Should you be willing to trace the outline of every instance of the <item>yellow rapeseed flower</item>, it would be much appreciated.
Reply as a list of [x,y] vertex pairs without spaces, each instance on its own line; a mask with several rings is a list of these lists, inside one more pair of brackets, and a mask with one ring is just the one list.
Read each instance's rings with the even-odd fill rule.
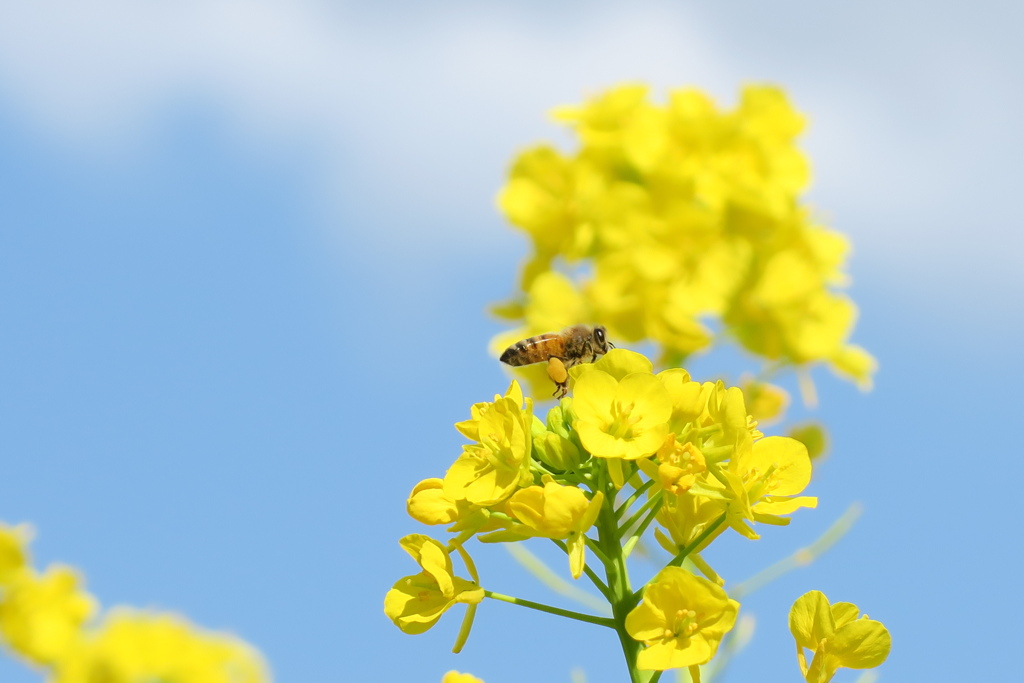
[[657,482],[660,488],[672,494],[680,495],[686,492],[696,483],[698,476],[706,471],[706,460],[700,450],[691,442],[679,444],[676,434],[670,432],[656,454],[656,463],[651,460],[640,460],[638,463],[642,471]]
[[415,634],[423,633],[432,627],[446,611],[457,603],[477,604],[484,598],[484,592],[476,583],[454,576],[452,563],[448,552],[440,542],[423,535],[414,534],[403,537],[400,542],[402,546],[420,565],[423,571],[418,574],[404,577],[395,583],[385,596],[385,613],[404,633]]
[[[855,669],[864,669],[877,667],[885,661],[891,648],[891,638],[883,624],[861,615],[858,607],[851,603],[839,603],[831,604],[821,591],[810,591],[796,600],[790,612],[789,625],[796,641],[798,661],[807,683],[828,683],[840,667]],[[811,650],[814,656],[809,666],[806,661],[805,649]]]
[[464,501],[483,507],[494,505],[508,498],[518,487],[532,483],[529,467],[531,450],[532,400],[524,398],[518,383],[513,381],[505,396],[496,396],[493,402],[476,404],[472,407],[470,420],[456,424],[457,429],[466,437],[477,442],[463,447],[464,452],[449,469],[444,478],[443,493],[453,501]]
[[643,602],[627,615],[625,627],[632,638],[646,643],[647,647],[638,654],[637,665],[640,670],[663,670],[704,664],[713,658],[723,636],[734,626],[740,604],[731,599],[721,587],[680,567],[666,567],[646,585],[643,592]]
[[519,490],[505,505],[506,512],[518,522],[504,531],[498,531],[480,538],[481,542],[514,541],[532,537],[542,537],[565,540],[569,551],[570,569],[573,579],[582,576],[585,564],[585,533],[595,523],[604,499],[604,494],[599,491],[589,500],[579,487],[562,485],[547,478],[543,486],[532,486]]
[[803,507],[817,507],[817,497],[798,496],[811,481],[811,462],[805,446],[794,438],[773,436],[761,439],[739,449],[725,473],[728,479],[731,496],[728,505],[728,524],[745,536],[754,539],[759,537],[747,522],[754,521],[785,526],[789,521],[785,516]]
[[[633,460],[651,455],[662,445],[668,432],[668,421],[672,413],[671,399],[662,382],[650,372],[648,361],[638,354],[621,349],[614,349],[592,366],[580,366],[574,391],[573,410],[576,416],[574,426],[584,447],[594,457]],[[646,371],[625,372],[635,366],[645,364],[649,367]]]

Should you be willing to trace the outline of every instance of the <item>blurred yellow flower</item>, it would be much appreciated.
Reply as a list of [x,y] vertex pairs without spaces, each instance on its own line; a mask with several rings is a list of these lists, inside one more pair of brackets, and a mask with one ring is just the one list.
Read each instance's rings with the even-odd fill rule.
[[461,673],[453,670],[446,673],[443,677],[441,683],[484,683],[484,681],[467,673]]
[[165,683],[262,683],[270,680],[265,664],[257,651],[243,641],[228,635],[203,631],[177,615],[143,612],[125,609],[115,609],[108,614],[103,623],[82,645],[57,665],[53,683],[146,683],[150,681]]
[[762,425],[773,423],[782,418],[789,404],[790,398],[788,392],[778,386],[765,382],[753,380],[749,378],[741,381],[740,387],[743,392],[747,409],[755,421]]
[[99,626],[89,623],[98,608],[96,601],[81,588],[82,579],[73,568],[57,565],[38,575],[28,564],[27,542],[29,534],[27,528],[0,526],[0,574],[5,578],[0,584],[0,635],[9,647],[19,655],[47,669],[47,679],[53,683],[205,683],[262,683],[270,678],[258,652],[239,639],[226,635],[201,631],[177,616],[116,608],[106,614]]
[[721,110],[706,94],[689,88],[671,91],[664,106],[650,101],[647,86],[631,84],[609,89],[581,105],[555,109],[556,119],[570,126],[579,138],[579,150],[567,155],[547,145],[527,150],[515,161],[497,202],[507,219],[530,238],[534,252],[522,270],[520,295],[494,312],[524,324],[502,343],[589,320],[607,326],[613,340],[656,342],[666,363],[672,365],[715,341],[706,319],[721,320],[722,332],[769,361],[799,365],[823,362],[866,387],[875,368],[870,354],[848,342],[857,308],[836,290],[849,284],[844,269],[849,247],[845,237],[818,224],[799,198],[810,183],[809,163],[795,143],[805,126],[804,117],[793,109],[782,89],[748,85],[734,110]]
[[[891,648],[891,638],[883,624],[860,615],[859,607],[851,603],[839,603],[831,604],[821,591],[810,591],[796,600],[791,610],[789,620],[790,629],[796,641],[798,660],[803,674],[807,683],[828,683],[840,667],[855,669],[864,669],[877,667],[885,661]],[[805,649],[811,650],[814,656],[809,666],[806,661]]]
[[26,525],[10,526],[0,522],[0,589],[13,583],[25,572],[30,570],[27,546],[31,536],[31,531]]
[[739,603],[731,599],[721,587],[680,567],[666,567],[646,585],[643,592],[643,602],[627,615],[626,628],[631,637],[648,645],[637,657],[637,667],[642,670],[662,670],[703,664],[713,659],[723,635],[733,627],[738,613]]
[[22,656],[38,664],[51,665],[65,657],[78,645],[82,637],[82,627],[97,609],[96,601],[82,589],[80,576],[70,566],[51,566],[42,576],[30,571],[5,588],[0,601],[0,633],[13,650]]

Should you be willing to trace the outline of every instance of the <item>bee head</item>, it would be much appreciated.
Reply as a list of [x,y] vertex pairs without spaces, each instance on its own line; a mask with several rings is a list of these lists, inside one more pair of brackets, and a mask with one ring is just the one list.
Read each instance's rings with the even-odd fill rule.
[[602,326],[595,326],[593,334],[595,350],[601,355],[607,353],[610,348],[614,348],[614,345],[607,340],[606,328]]

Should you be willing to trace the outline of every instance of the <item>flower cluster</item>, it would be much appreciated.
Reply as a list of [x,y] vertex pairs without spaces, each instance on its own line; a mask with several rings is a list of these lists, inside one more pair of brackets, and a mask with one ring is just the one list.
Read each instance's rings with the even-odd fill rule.
[[[690,680],[700,683],[701,666],[743,645],[736,598],[767,579],[758,577],[729,591],[702,551],[730,529],[746,539],[758,539],[762,525],[784,526],[798,509],[817,507],[817,498],[802,494],[811,481],[812,463],[827,450],[827,433],[816,422],[790,427],[789,436],[766,436],[761,430],[784,417],[789,394],[768,381],[782,369],[794,369],[805,405],[815,404],[809,366],[823,364],[867,388],[876,365],[869,353],[849,342],[857,309],[843,293],[848,242],[823,225],[800,200],[811,178],[807,161],[795,144],[805,122],[778,88],[746,87],[735,110],[725,111],[696,89],[671,91],[664,106],[650,102],[646,86],[615,87],[578,107],[560,108],[554,115],[573,129],[580,145],[568,154],[546,145],[527,150],[516,159],[498,201],[508,220],[530,238],[532,247],[513,298],[492,311],[519,326],[492,341],[505,363],[531,362],[513,371],[544,396],[554,380],[561,400],[541,418],[516,381],[492,402],[476,404],[457,430],[470,441],[445,475],[417,483],[407,501],[408,514],[423,524],[448,527],[447,543],[414,533],[400,541],[422,570],[395,583],[385,598],[385,612],[405,633],[422,633],[458,602],[468,605],[455,650],[461,649],[484,597],[614,629],[618,635],[632,683],[651,683],[667,669],[688,668]],[[576,612],[484,590],[466,546],[472,538],[488,544],[547,537],[565,553],[572,579],[586,578],[608,603],[601,615]],[[797,600],[791,621],[806,682],[827,683],[838,667],[862,668],[879,664],[888,652],[888,633],[847,604],[830,605],[818,592]],[[685,359],[727,337],[761,359],[756,377],[741,377],[737,385],[695,381],[683,367]],[[646,356],[616,348],[579,358],[545,334],[583,322],[597,323],[615,341],[647,343],[659,356],[660,373]],[[663,568],[638,590],[630,584],[629,556],[649,534],[668,555]],[[523,562],[550,580],[552,572],[531,556]],[[825,536],[789,563],[806,563]],[[469,578],[456,576],[452,557],[459,554]],[[477,681],[472,676],[449,672],[444,681]],[[808,666],[804,650],[815,653]]]
[[844,267],[849,247],[846,237],[821,225],[799,198],[811,179],[808,162],[794,142],[806,123],[779,88],[748,86],[734,111],[720,110],[705,93],[690,89],[671,91],[663,107],[650,102],[646,85],[615,87],[578,107],[557,108],[554,116],[571,127],[581,142],[575,154],[565,154],[546,144],[525,151],[515,161],[498,201],[508,220],[531,238],[533,252],[522,272],[518,296],[493,311],[522,326],[494,340],[496,348],[530,335],[558,329],[581,320],[600,321],[617,340],[656,342],[667,365],[679,365],[688,354],[710,346],[714,334],[705,321],[717,321],[723,332],[775,366],[822,363],[868,386],[875,364],[868,352],[848,342],[856,317],[856,305],[838,291],[847,283]]
[[120,609],[109,610],[98,623],[92,622],[98,608],[96,600],[84,590],[82,579],[73,568],[53,565],[40,575],[32,568],[27,548],[30,534],[25,526],[11,527],[0,524],[0,639],[18,655],[48,671],[51,683],[145,683],[158,680],[167,683],[262,683],[271,680],[259,653],[243,641],[227,635],[202,631],[176,615]]
[[[385,597],[385,613],[406,633],[419,633],[434,625],[443,612],[459,602],[470,604],[469,616],[484,596],[523,603],[482,589],[464,545],[472,536],[485,543],[519,541],[533,537],[552,538],[566,553],[572,577],[587,576],[609,601],[617,620],[589,616],[585,620],[624,630],[646,646],[634,663],[638,670],[659,670],[707,663],[736,619],[738,603],[730,599],[698,552],[729,527],[749,538],[757,538],[754,523],[787,524],[790,512],[816,504],[816,499],[799,495],[810,480],[811,461],[802,443],[788,437],[764,437],[748,414],[741,389],[718,383],[693,381],[684,369],[672,369],[657,373],[644,355],[615,348],[595,363],[575,366],[569,372],[574,394],[549,410],[544,421],[532,414],[532,404],[514,381],[506,394],[471,408],[471,419],[455,426],[470,441],[443,478],[426,479],[415,486],[407,502],[410,516],[428,525],[446,525],[454,536],[447,545],[422,535],[407,536],[401,543],[424,571],[397,581]],[[657,522],[656,537],[672,555],[667,567],[639,593],[629,590],[623,562],[643,534]],[[454,576],[451,555],[457,551],[464,559],[472,581]],[[607,577],[601,580],[587,555],[590,549]],[[707,579],[680,567],[686,558],[704,573]],[[585,616],[548,608],[565,616]]]

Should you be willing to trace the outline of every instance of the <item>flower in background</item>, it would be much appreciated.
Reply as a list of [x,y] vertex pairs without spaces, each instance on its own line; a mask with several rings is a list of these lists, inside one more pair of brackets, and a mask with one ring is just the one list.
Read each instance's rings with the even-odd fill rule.
[[260,653],[241,640],[229,635],[204,631],[195,627],[183,618],[172,614],[151,613],[121,608],[110,611],[100,626],[88,635],[80,647],[58,664],[53,683],[93,683],[100,680],[111,683],[146,683],[150,681],[165,683],[262,683],[270,679]]
[[575,130],[580,147],[567,155],[546,144],[523,152],[514,163],[497,202],[509,221],[529,237],[534,251],[522,271],[516,298],[493,309],[497,315],[523,324],[497,344],[589,320],[607,326],[612,338],[629,342],[654,341],[665,363],[675,366],[693,352],[709,347],[718,337],[704,321],[721,321],[721,331],[771,364],[809,365],[821,362],[867,387],[874,371],[874,361],[866,351],[848,342],[856,317],[856,305],[839,291],[849,283],[844,270],[849,247],[846,237],[821,225],[800,199],[810,182],[809,163],[796,144],[806,122],[778,87],[746,86],[735,109],[720,109],[705,93],[692,89],[671,90],[664,105],[650,101],[646,85],[626,85],[610,89],[579,106],[558,108],[554,116]]
[[484,683],[484,681],[467,673],[461,673],[453,670],[446,673],[443,677],[441,683]]
[[29,562],[29,557],[27,546],[31,536],[31,531],[26,525],[12,526],[0,523],[0,588],[8,586],[27,571],[31,569]]
[[29,563],[27,526],[11,527],[0,524],[0,639],[18,655],[46,669],[47,680],[53,683],[215,683],[264,683],[270,680],[270,675],[258,651],[234,636],[204,631],[175,615],[119,608],[109,610],[97,625],[90,621],[99,608],[95,599],[84,590],[82,578],[73,568],[57,565],[38,575]]
[[9,646],[20,655],[34,662],[45,666],[54,665],[76,648],[82,636],[83,625],[97,610],[97,602],[81,588],[82,579],[72,568],[60,565],[51,567],[43,574],[27,573],[4,589],[0,605],[0,633]]

